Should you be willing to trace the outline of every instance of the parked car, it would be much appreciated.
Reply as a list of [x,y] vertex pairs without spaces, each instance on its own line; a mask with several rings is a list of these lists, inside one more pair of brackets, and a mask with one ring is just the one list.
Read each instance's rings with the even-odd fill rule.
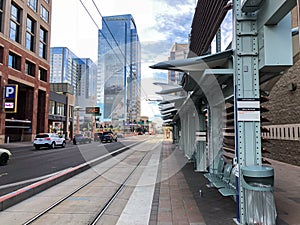
[[102,135],[100,135],[100,141],[103,142],[113,142],[113,141],[117,142],[117,134],[116,134],[111,131],[106,131],[105,133],[104,131]]
[[78,144],[91,143],[92,139],[91,138],[86,136],[82,134],[76,134],[73,139],[73,144],[76,144],[74,145]]
[[94,141],[100,141],[100,138],[103,134],[103,132],[96,132],[98,133],[94,133]]
[[41,134],[37,134],[34,140],[33,144],[36,150],[40,149],[42,147],[46,147],[50,149],[54,149],[57,146],[65,147],[66,143],[66,141],[64,137],[57,135],[59,134],[53,133],[39,133]]
[[0,165],[6,165],[12,154],[11,153],[9,150],[2,148],[0,148]]

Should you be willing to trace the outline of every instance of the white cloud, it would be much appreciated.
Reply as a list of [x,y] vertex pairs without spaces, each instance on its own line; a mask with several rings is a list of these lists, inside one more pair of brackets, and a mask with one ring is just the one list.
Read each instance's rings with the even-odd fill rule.
[[[141,42],[153,42],[166,41],[163,49],[159,46],[158,48],[153,47],[153,52],[159,50],[165,50],[164,55],[168,54],[169,49],[174,41],[183,41],[187,42],[188,33],[190,32],[190,26],[194,11],[194,6],[191,0],[184,3],[178,1],[176,2],[149,0],[134,0],[128,1],[112,0],[108,1],[100,0],[94,0],[102,16],[118,15],[123,14],[132,14],[135,21]],[[89,57],[96,61],[97,55],[97,49],[98,29],[81,4],[79,0],[53,0],[52,11],[52,31],[51,46],[66,46],[77,55],[80,57]],[[92,0],[82,0],[87,9],[89,10],[97,25],[101,28],[101,17],[94,5]],[[190,17],[189,22],[185,19],[187,15]],[[143,59],[149,57],[142,55]],[[147,49],[146,53],[150,53]]]
[[[102,16],[106,16],[126,14],[131,14],[135,20],[142,47],[142,81],[143,95],[148,96],[158,91],[156,86],[152,85],[152,79],[153,74],[160,72],[149,68],[149,66],[168,59],[169,52],[174,42],[187,43],[194,12],[195,4],[194,0],[183,1],[179,0],[132,0],[128,1],[112,0],[108,1],[104,0],[94,0]],[[90,58],[94,61],[97,62],[98,38],[98,30],[97,25],[101,29],[102,24],[101,17],[94,5],[92,0],[82,0],[82,1],[91,14],[95,21],[92,20],[82,5],[79,0],[52,0],[52,20],[51,47],[67,47],[75,54],[79,57],[86,58]],[[148,111],[156,111],[154,109]]]

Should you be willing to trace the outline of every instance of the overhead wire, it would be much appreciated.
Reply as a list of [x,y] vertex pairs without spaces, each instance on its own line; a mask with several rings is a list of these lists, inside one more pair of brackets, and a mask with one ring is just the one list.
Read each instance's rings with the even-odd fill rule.
[[[118,48],[120,52],[124,58],[126,65],[131,65],[130,64],[128,64],[128,60],[127,58],[123,52],[118,42],[115,38],[115,37],[105,19],[104,20],[102,14],[100,11],[94,0],[92,0],[92,2],[98,13],[102,19],[102,20],[113,40]],[[81,4],[90,17],[100,33],[101,33],[103,37],[111,49],[114,53],[114,54],[122,64],[123,62],[119,57],[119,55],[115,52],[114,48],[108,40],[107,38],[98,25],[95,21],[89,10],[87,8],[82,1],[83,0],[79,0]],[[143,87],[142,83],[140,83],[140,89],[143,93],[146,97],[147,95],[147,94]],[[135,76],[136,78],[136,74],[134,74]],[[127,67],[128,66],[124,67],[127,68]],[[126,71],[129,72],[131,71]]]
[[[109,45],[111,49],[114,53],[114,55],[118,58],[121,63],[123,63],[123,61],[119,58],[117,52],[116,54],[115,50],[111,44],[108,40],[107,38],[101,30],[98,25],[95,21],[93,17],[87,8],[82,1],[83,0],[79,0],[81,4],[84,8],[85,10],[88,14],[90,18],[91,18],[98,30],[102,35],[106,41],[108,45]],[[102,19],[102,14],[101,17]]]

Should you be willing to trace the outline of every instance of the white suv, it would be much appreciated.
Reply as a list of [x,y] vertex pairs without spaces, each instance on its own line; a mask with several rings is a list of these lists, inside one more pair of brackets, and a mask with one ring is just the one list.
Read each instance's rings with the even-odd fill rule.
[[57,134],[53,133],[39,133],[41,134],[37,134],[34,140],[33,144],[36,150],[40,149],[40,147],[48,147],[49,149],[53,149],[57,146],[65,147],[66,143],[65,138],[61,137]]
[[10,151],[6,149],[0,148],[0,166],[2,165],[6,165],[8,161],[11,156],[12,155]]

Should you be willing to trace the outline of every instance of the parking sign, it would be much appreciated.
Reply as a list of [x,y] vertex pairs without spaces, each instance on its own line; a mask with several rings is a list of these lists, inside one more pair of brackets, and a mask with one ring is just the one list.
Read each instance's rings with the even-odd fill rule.
[[17,111],[17,103],[18,89],[18,85],[7,85],[3,88],[5,88],[4,99],[5,100],[4,104],[4,108],[6,113],[16,113]]

